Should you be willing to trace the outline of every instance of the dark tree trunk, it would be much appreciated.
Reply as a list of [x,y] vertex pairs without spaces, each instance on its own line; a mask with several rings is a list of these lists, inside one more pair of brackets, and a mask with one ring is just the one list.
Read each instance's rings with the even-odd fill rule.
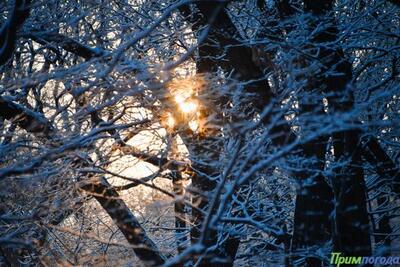
[[17,39],[17,32],[22,25],[29,16],[30,10],[29,6],[31,2],[30,0],[15,0],[14,7],[12,12],[10,12],[10,16],[4,25],[0,28],[0,66],[4,65],[12,57]]
[[[363,138],[362,154],[365,160],[369,162],[375,169],[380,178],[380,179],[375,186],[380,187],[387,187],[398,196],[400,193],[400,172],[397,166],[382,148],[377,139],[371,136],[368,136]],[[383,242],[389,254],[392,238],[390,235],[392,232],[392,228],[390,224],[390,215],[386,212],[381,215],[379,213],[378,229],[375,238],[375,242]],[[380,197],[378,196],[377,203],[380,209],[385,209],[390,202],[390,198],[383,192]]]
[[[183,199],[177,199],[174,204],[175,220],[177,247],[179,253],[183,252],[187,244],[186,243],[187,239],[186,232],[186,216],[185,205]],[[173,171],[172,175],[173,185],[173,190],[176,196],[180,198],[184,198],[184,192],[183,179],[180,171]]]
[[[202,16],[197,16],[192,14],[186,9],[184,14],[188,17],[192,15],[194,25],[193,30],[198,30],[209,23],[213,24],[208,37],[199,47],[199,59],[197,60],[198,72],[210,72],[215,71],[216,66],[220,66],[224,71],[229,72],[235,70],[234,77],[240,81],[256,80],[265,76],[259,68],[252,60],[252,52],[251,48],[240,44],[238,40],[239,34],[235,26],[224,9],[224,4],[221,4],[204,1],[196,5]],[[318,244],[329,239],[329,233],[331,228],[330,217],[332,210],[332,192],[322,176],[313,177],[314,183],[297,196],[296,203],[294,240],[293,244],[297,247],[307,247]],[[261,79],[246,86],[246,91],[256,95],[253,100],[253,106],[259,113],[269,104],[272,98],[272,91],[266,79]],[[282,123],[273,128],[271,132],[274,136],[273,141],[274,145],[282,146],[289,142],[293,141],[295,137],[291,131],[289,125]],[[324,143],[320,140],[314,140],[320,148],[316,148],[320,164],[324,165],[326,141],[324,137]],[[235,249],[231,249],[235,256],[238,243],[236,239],[230,239],[224,246]],[[313,142],[304,146],[304,152],[310,157],[315,156],[314,151]],[[304,173],[298,176],[303,179],[311,174]],[[265,118],[263,122],[267,126],[270,122],[269,118]],[[283,6],[284,11],[290,11],[290,6]],[[219,9],[219,14],[211,21],[214,15]],[[288,243],[284,239],[278,242]],[[195,180],[194,185],[199,181]],[[304,191],[309,191],[305,195]]]
[[[336,163],[341,163],[335,169],[332,181],[336,204],[335,213],[334,250],[349,256],[354,255],[365,256],[371,254],[371,244],[369,226],[369,219],[366,206],[366,195],[367,195],[361,158],[360,136],[358,131],[349,129],[333,134],[333,144]],[[321,85],[326,92],[335,93],[339,97],[329,97],[329,105],[333,112],[344,112],[349,111],[354,107],[351,92],[348,92],[348,84],[351,80],[351,65],[344,57],[342,50],[338,47],[332,48],[325,44],[337,40],[337,31],[334,19],[331,19],[326,25],[311,37],[318,50],[318,57],[323,65],[320,72],[315,77],[321,81]],[[323,15],[327,16],[332,11],[333,1],[322,1],[308,0],[304,2],[305,4],[305,11],[312,15],[310,22],[311,27],[315,27],[320,26],[320,16]],[[339,73],[335,75],[327,74],[328,71]]]
[[333,140],[336,161],[350,161],[342,167],[338,167],[335,171],[335,175],[333,178],[333,183],[336,201],[335,236],[334,243],[335,251],[341,252],[345,255],[352,255],[367,256],[371,254],[371,247],[369,219],[366,204],[366,195],[367,195],[364,178],[364,174],[362,164],[360,146],[360,137],[357,130],[351,130],[333,135],[334,141]]
[[334,207],[333,194],[332,189],[322,174],[325,166],[325,157],[328,137],[322,136],[301,146],[299,156],[305,163],[300,166],[301,171],[295,174],[300,186],[297,193],[296,198],[293,235],[291,245],[291,249],[294,260],[300,255],[306,253],[305,261],[301,266],[307,266],[314,267],[323,265],[322,259],[312,255],[317,255],[317,251],[331,239],[332,235],[332,214]]

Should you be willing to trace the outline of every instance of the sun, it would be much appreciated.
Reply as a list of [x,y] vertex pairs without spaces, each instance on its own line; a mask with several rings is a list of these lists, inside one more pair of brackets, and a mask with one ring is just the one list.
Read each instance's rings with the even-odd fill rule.
[[171,102],[170,103],[173,108],[169,112],[164,118],[164,122],[168,127],[169,129],[173,129],[176,125],[182,123],[188,127],[194,132],[199,132],[201,123],[200,122],[200,110],[204,108],[199,98],[199,94],[205,84],[203,77],[189,77],[191,78],[179,79],[175,79],[169,83],[167,87]]
[[180,110],[184,113],[188,115],[193,114],[195,114],[198,109],[198,105],[196,101],[190,100],[188,101],[186,101],[180,104],[179,105]]
[[193,88],[189,87],[184,89],[175,90],[171,92],[173,95],[174,101],[180,110],[182,112],[186,114],[186,115],[195,114],[198,109],[198,104],[197,100],[194,99],[194,92]]

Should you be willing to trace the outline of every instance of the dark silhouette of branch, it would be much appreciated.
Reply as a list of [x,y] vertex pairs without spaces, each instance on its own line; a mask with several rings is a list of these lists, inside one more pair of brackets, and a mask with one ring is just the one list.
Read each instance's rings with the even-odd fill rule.
[[122,199],[120,199],[119,195],[115,189],[109,184],[105,178],[100,178],[92,177],[94,178],[80,187],[95,198],[107,212],[110,217],[111,217],[130,244],[133,245],[133,249],[140,260],[141,259],[146,266],[159,266],[164,263],[165,257],[160,252],[153,241],[148,237],[144,229]]
[[11,97],[4,96],[0,96],[0,118],[12,121],[22,128],[29,132],[47,134],[52,131],[52,127],[45,117],[41,113],[35,112],[13,101]]
[[22,25],[29,16],[30,11],[29,6],[31,2],[30,0],[16,0],[14,6],[13,10],[10,15],[10,16],[6,22],[0,30],[0,66],[4,65],[12,56],[14,51],[17,38],[17,32]]
[[389,0],[389,2],[395,5],[400,7],[400,1],[398,0]]
[[50,43],[54,44],[61,47],[65,50],[78,56],[82,57],[87,60],[97,57],[99,57],[109,54],[105,50],[98,48],[93,48],[77,41],[67,36],[58,33],[50,32],[43,32],[35,30],[30,31],[21,35],[21,36],[25,38],[30,38],[39,43],[43,45]]

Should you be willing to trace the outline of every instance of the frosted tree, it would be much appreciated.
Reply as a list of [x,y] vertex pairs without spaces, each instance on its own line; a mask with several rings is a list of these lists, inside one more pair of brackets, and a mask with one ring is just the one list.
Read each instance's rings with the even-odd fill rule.
[[329,266],[331,251],[350,256],[393,256],[398,249],[399,139],[398,127],[399,101],[399,3],[387,0],[367,1],[286,0],[276,1],[148,1],[144,0],[90,1],[41,1],[15,0],[0,4],[0,117],[1,121],[0,150],[0,263],[8,266],[100,265],[193,266]]

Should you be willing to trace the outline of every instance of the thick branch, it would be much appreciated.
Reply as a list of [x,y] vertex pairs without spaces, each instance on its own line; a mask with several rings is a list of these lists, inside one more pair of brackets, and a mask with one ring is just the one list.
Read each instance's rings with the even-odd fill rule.
[[363,146],[363,155],[370,164],[375,167],[376,172],[380,175],[381,178],[388,178],[389,184],[391,188],[396,194],[400,195],[400,171],[393,160],[389,156],[386,152],[381,146],[378,141],[375,137],[369,136]]
[[56,33],[42,32],[36,31],[32,31],[21,35],[26,38],[30,38],[39,43],[45,45],[48,43],[53,43],[61,47],[65,50],[71,53],[75,54],[88,60],[89,59],[96,57],[104,56],[107,52],[103,50],[98,48],[93,48],[77,41],[69,37]]
[[400,1],[398,0],[388,0],[388,1],[397,6],[400,7]]
[[160,252],[152,240],[147,235],[144,229],[140,224],[134,215],[126,205],[124,201],[120,199],[119,194],[112,187],[105,178],[93,178],[90,182],[82,186],[81,187],[95,198],[107,212],[116,224],[129,243],[134,246],[133,249],[136,255],[143,261],[146,266],[159,266],[164,263],[165,257]]
[[0,30],[0,66],[4,65],[7,61],[11,58],[15,48],[16,39],[16,34],[17,30],[21,27],[24,22],[29,16],[30,10],[28,7],[31,1],[29,0],[16,0],[13,11],[12,11],[11,15],[7,21]]
[[28,109],[23,106],[12,101],[10,97],[4,96],[0,97],[0,118],[6,119],[14,122],[18,124],[22,128],[29,132],[37,133],[41,133],[48,134],[52,129],[52,127],[45,117],[41,114]]

